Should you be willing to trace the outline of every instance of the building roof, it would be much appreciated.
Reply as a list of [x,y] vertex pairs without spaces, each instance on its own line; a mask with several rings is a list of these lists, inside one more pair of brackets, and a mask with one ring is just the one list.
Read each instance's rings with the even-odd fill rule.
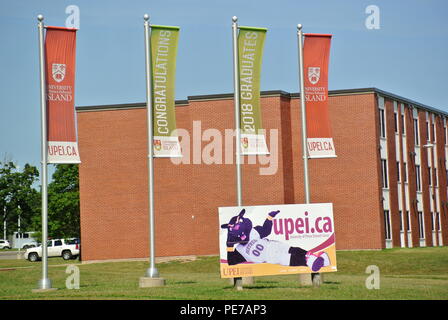
[[[448,112],[417,102],[412,100],[374,87],[368,88],[347,89],[333,90],[329,90],[329,96],[347,95],[366,94],[377,94],[390,99],[427,111],[448,117]],[[138,103],[117,104],[111,105],[81,106],[77,106],[76,110],[80,112],[87,111],[92,111],[124,109],[146,108],[146,102],[140,102]],[[223,94],[216,94],[202,95],[188,96],[187,100],[175,100],[176,107],[188,106],[191,101],[201,101],[218,100],[233,99],[233,93],[227,93]],[[269,91],[260,91],[261,98],[262,97],[278,96],[291,99],[295,99],[300,98],[300,93],[291,93],[281,90],[271,90]]]

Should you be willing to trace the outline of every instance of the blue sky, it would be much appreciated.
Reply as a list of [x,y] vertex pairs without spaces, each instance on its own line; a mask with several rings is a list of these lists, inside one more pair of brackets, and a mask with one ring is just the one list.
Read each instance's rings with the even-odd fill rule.
[[[233,91],[232,75],[231,18],[238,15],[240,25],[263,27],[268,28],[264,52],[261,85],[261,90],[283,90],[289,92],[298,92],[296,25],[304,24],[304,32],[333,34],[330,62],[329,90],[369,87],[376,87],[448,112],[447,90],[448,58],[448,1],[444,0],[337,0],[316,0],[312,1],[290,0],[225,0],[104,1],[50,0],[1,0],[0,5],[0,36],[2,40],[0,55],[0,156],[2,160],[6,154],[20,165],[29,163],[40,167],[40,120],[37,26],[36,15],[43,14],[47,25],[64,26],[67,16],[65,10],[68,5],[77,5],[80,10],[80,28],[77,41],[77,65],[75,102],[77,106],[145,102],[143,14],[148,13],[153,24],[172,25],[181,27],[177,65],[176,99],[184,99],[192,95],[228,93]],[[364,24],[369,15],[365,12],[368,5],[378,5],[380,16],[380,29],[368,30]]]

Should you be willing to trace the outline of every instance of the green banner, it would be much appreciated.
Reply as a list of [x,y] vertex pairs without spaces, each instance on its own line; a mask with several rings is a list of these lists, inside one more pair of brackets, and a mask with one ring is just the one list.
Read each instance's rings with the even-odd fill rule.
[[179,27],[161,26],[151,25],[151,58],[153,121],[154,148],[155,156],[179,156],[180,150],[177,136],[172,137],[172,133],[176,128],[175,105],[175,82],[176,64],[177,48],[179,33]]
[[264,135],[259,132],[262,128],[260,97],[260,80],[263,50],[267,29],[250,27],[239,27],[238,44],[239,81],[240,97],[240,125],[242,141],[242,150],[243,154],[266,154],[267,150]]

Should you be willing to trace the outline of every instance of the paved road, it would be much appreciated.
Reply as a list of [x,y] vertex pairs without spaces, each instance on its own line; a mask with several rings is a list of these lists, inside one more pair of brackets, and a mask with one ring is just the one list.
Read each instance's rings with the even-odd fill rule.
[[[18,256],[19,252],[17,251],[4,251],[0,250],[0,260],[14,260],[18,259]],[[26,251],[21,249],[19,259],[23,259],[23,253]]]

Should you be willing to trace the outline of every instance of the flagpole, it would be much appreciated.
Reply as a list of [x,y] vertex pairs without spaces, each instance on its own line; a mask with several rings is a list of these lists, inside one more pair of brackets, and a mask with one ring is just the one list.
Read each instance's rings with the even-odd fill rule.
[[[237,198],[237,206],[242,206],[242,185],[241,162],[241,141],[240,118],[240,95],[239,72],[239,61],[238,57],[239,53],[238,42],[238,19],[236,16],[232,16],[232,35],[233,45],[234,89],[234,113],[236,136],[236,150],[235,154],[236,174]],[[241,277],[234,278],[234,287],[238,290],[243,290],[243,278]],[[245,277],[245,284],[253,284],[253,277]]]
[[[240,102],[239,74],[238,53],[238,28],[237,17],[233,15],[232,20],[233,60],[233,64],[234,84],[234,110],[235,130],[236,134],[235,143],[236,152],[235,153],[236,175],[237,206],[242,206],[242,193],[241,170],[241,146],[240,139],[241,141],[240,132],[240,112],[239,108]],[[242,278],[237,276],[234,280],[234,285],[238,290],[242,290]]]
[[155,264],[155,236],[154,201],[154,169],[153,164],[154,160],[153,139],[153,107],[151,81],[151,59],[149,15],[145,14],[143,18],[144,22],[145,50],[145,71],[146,77],[147,127],[148,151],[148,197],[149,219],[149,238],[150,256],[149,261],[150,265],[145,273],[145,277],[141,277],[139,285],[141,287],[156,287],[165,285],[165,280],[161,278]]
[[[305,198],[305,203],[307,204],[311,203],[310,198],[310,191],[309,172],[308,161],[309,157],[307,145],[307,134],[306,111],[306,100],[305,96],[304,75],[303,41],[303,36],[302,25],[298,23],[297,28],[298,45],[299,57],[299,63],[300,93],[301,113],[302,133],[302,148],[303,156],[304,176]],[[320,286],[322,279],[320,273],[312,273],[310,278],[307,274],[301,274],[300,280],[302,284],[309,284],[311,281],[311,284],[317,287]]]
[[153,163],[154,159],[153,144],[153,123],[151,77],[151,63],[150,40],[150,34],[149,15],[145,14],[144,19],[145,53],[146,81],[146,89],[147,111],[147,126],[148,148],[148,178],[149,186],[148,184],[149,226],[150,250],[150,266],[146,271],[146,276],[152,278],[158,278],[159,274],[155,264],[154,214],[154,172]]
[[52,285],[51,281],[48,277],[48,254],[47,250],[48,228],[48,192],[47,185],[48,181],[47,176],[47,124],[46,95],[45,72],[44,32],[44,26],[43,22],[44,18],[41,14],[37,16],[38,23],[39,45],[39,58],[40,76],[41,120],[41,175],[42,197],[42,273],[42,277],[38,282],[38,290],[44,290],[51,289]]
[[235,15],[232,19],[233,51],[234,83],[234,113],[236,136],[236,162],[237,194],[237,205],[242,207],[242,194],[241,161],[241,143],[240,120],[240,99],[239,76],[238,49],[238,27],[237,18]]
[[298,23],[297,28],[298,43],[299,59],[299,65],[300,73],[299,71],[300,85],[300,95],[301,111],[302,133],[302,141],[303,163],[304,176],[305,198],[305,203],[308,204],[310,203],[310,190],[309,177],[308,160],[307,137],[306,111],[305,93],[304,84],[304,73],[303,50],[303,36],[302,25]]

